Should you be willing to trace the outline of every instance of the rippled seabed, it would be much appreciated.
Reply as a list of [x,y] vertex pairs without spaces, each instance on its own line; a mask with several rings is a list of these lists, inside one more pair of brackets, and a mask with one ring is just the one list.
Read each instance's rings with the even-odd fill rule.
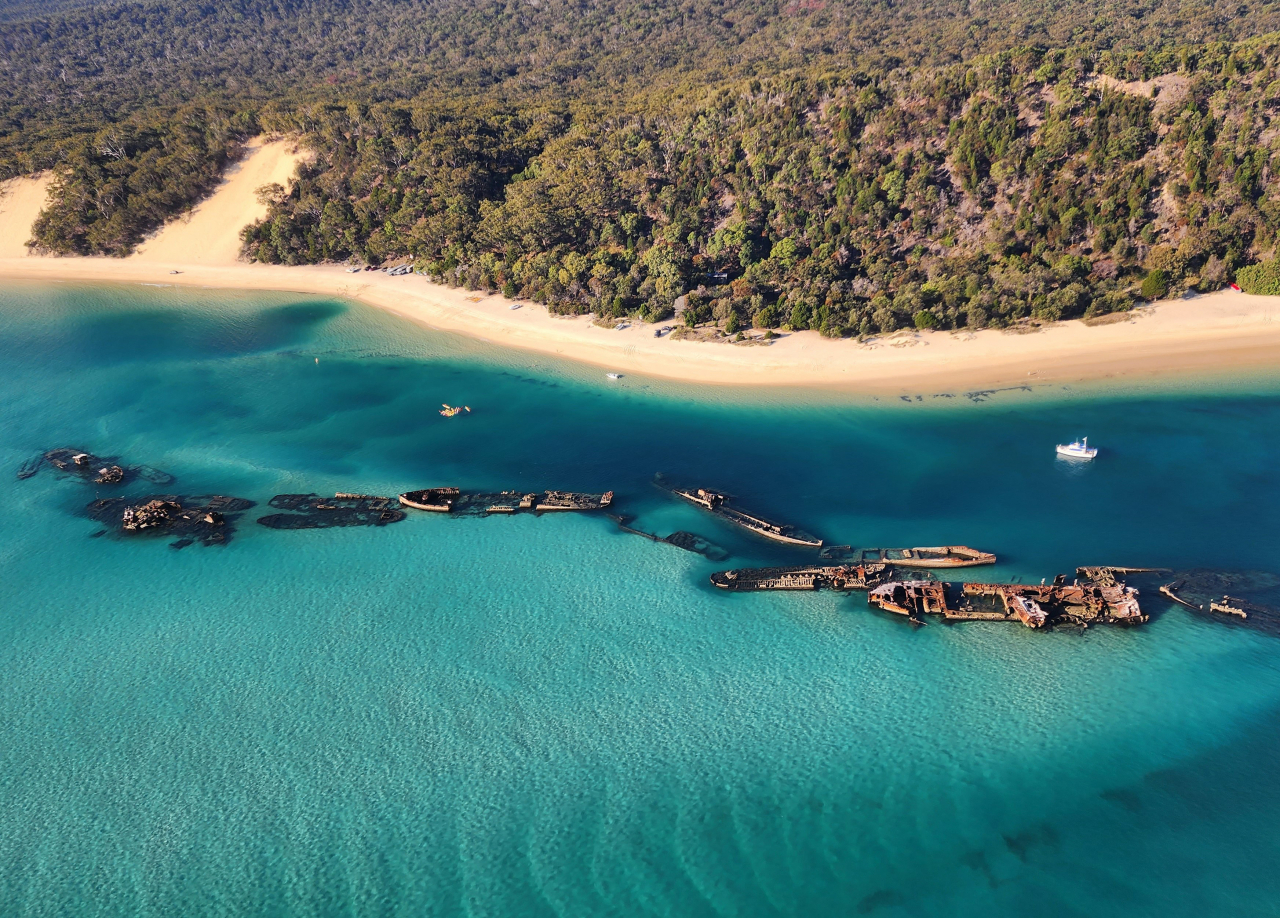
[[[825,915],[1273,915],[1280,897],[1279,676],[1276,638],[1195,618],[1144,595],[1155,620],[1144,629],[1035,634],[1017,626],[905,626],[841,595],[720,595],[705,580],[721,564],[621,533],[603,516],[455,520],[416,515],[389,528],[276,533],[246,521],[229,546],[170,551],[161,540],[90,539],[98,527],[78,514],[94,489],[45,471],[0,492],[0,914]],[[433,484],[617,491],[617,504],[651,531],[694,530],[731,551],[730,566],[803,559],[730,530],[651,487],[655,471],[711,485],[837,542],[891,545],[964,542],[1002,554],[994,577],[1043,578],[1085,563],[1278,569],[1280,396],[1261,382],[1178,396],[1053,392],[910,403],[694,390],[481,349],[364,308],[310,298],[55,285],[12,287],[0,294],[0,461],[5,475],[50,446],[73,445],[171,471],[177,491],[265,498],[285,490],[392,492]],[[1052,444],[1086,432],[1105,452],[1085,470],[1055,462]],[[439,403],[471,405],[472,414],[445,421]]]

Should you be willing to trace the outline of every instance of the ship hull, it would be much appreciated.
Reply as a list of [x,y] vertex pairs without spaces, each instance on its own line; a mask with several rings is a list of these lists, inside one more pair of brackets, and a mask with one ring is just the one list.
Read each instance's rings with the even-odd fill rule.
[[449,513],[453,510],[454,502],[459,496],[459,490],[452,489],[432,489],[407,492],[399,495],[398,500],[402,505],[410,508],[428,512]]
[[953,569],[973,567],[994,564],[998,560],[994,554],[975,550],[964,546],[946,546],[944,547],[921,547],[906,549],[867,549],[862,551],[861,557],[863,561],[878,561],[903,568],[918,569]]

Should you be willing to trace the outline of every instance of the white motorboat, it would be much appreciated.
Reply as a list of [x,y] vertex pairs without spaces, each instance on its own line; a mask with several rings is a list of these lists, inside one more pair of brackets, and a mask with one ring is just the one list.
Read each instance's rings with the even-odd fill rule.
[[1088,446],[1088,439],[1086,437],[1066,445],[1059,444],[1056,448],[1057,455],[1066,457],[1089,460],[1095,458],[1098,452],[1097,448],[1092,448]]

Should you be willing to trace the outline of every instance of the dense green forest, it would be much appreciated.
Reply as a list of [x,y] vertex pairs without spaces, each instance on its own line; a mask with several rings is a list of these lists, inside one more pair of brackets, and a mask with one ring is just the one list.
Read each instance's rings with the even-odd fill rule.
[[663,317],[682,304],[686,322],[818,329],[828,335],[869,334],[905,326],[969,327],[1104,313],[1191,288],[1213,289],[1273,250],[1280,225],[1276,119],[1280,81],[1280,7],[1269,3],[1165,2],[1033,3],[1026,0],[778,3],[693,0],[621,4],[551,0],[443,2],[233,0],[215,5],[125,4],[0,25],[0,175],[56,168],[55,200],[36,228],[39,247],[56,252],[127,253],[152,227],[199,199],[244,139],[262,130],[298,135],[317,158],[245,239],[249,257],[275,263],[411,261],[446,282],[536,299],[558,311]]
[[95,0],[0,0],[0,21],[11,20],[28,20],[91,5]]

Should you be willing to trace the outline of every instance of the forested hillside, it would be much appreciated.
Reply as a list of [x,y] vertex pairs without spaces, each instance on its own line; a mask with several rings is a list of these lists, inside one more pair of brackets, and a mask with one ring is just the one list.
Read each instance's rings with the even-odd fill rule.
[[0,21],[11,20],[29,20],[91,5],[96,0],[0,0]]
[[57,200],[37,227],[37,243],[47,251],[125,253],[166,216],[191,205],[246,136],[264,130],[298,134],[318,155],[301,180],[245,238],[249,256],[271,262],[412,260],[444,281],[534,298],[557,310],[665,316],[680,297],[690,322],[820,329],[830,335],[869,333],[903,326],[973,326],[1105,312],[1192,286],[1210,290],[1274,248],[1280,210],[1274,186],[1280,45],[1264,33],[1280,27],[1280,9],[1269,3],[1033,3],[1026,0],[778,3],[694,0],[617,4],[555,0],[231,2],[214,5],[116,4],[0,27],[0,167],[6,175],[57,167]]

